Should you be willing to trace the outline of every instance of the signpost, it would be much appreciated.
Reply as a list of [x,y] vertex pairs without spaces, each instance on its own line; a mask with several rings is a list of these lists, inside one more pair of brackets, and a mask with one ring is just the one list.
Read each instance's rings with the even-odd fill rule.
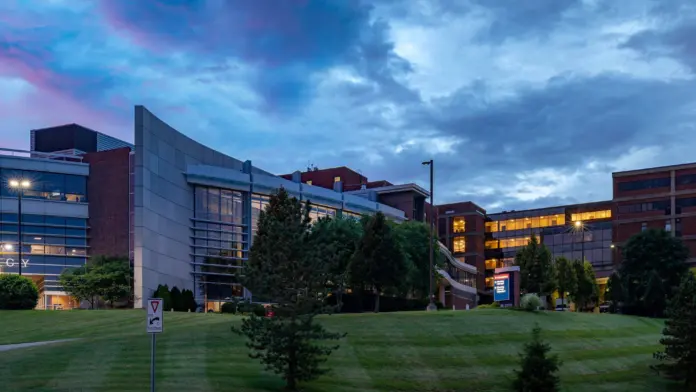
[[151,334],[151,392],[155,392],[155,363],[156,341],[156,335],[163,332],[163,299],[159,298],[150,298],[147,302],[146,332]]
[[498,302],[509,301],[510,299],[510,278],[509,274],[499,274],[494,276],[494,285],[493,287],[494,301]]

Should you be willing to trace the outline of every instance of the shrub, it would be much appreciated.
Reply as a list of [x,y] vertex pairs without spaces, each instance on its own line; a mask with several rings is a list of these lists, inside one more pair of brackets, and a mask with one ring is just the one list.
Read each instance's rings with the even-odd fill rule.
[[15,310],[34,309],[37,304],[39,296],[38,289],[31,279],[23,276],[15,275],[0,275],[0,309]]
[[494,302],[490,304],[488,304],[478,305],[477,308],[480,309],[495,309],[500,308],[500,303],[498,302]]
[[237,313],[237,308],[238,304],[235,302],[225,302],[227,303],[223,303],[220,309],[221,314],[222,313],[235,314]]
[[[427,299],[413,299],[385,296],[380,296],[380,312],[411,311],[420,311],[425,310],[429,302]],[[361,294],[357,293],[345,294],[342,295],[342,302],[341,313],[357,313],[369,311],[373,311],[374,307],[374,293],[369,292],[365,292]],[[336,305],[337,295],[330,295],[326,301],[326,305],[332,306]],[[443,305],[436,300],[437,309],[442,309]]]
[[524,295],[521,300],[521,308],[527,311],[536,311],[541,305],[541,301],[537,294],[532,293]]
[[[179,288],[175,286],[171,289],[170,293],[171,303],[171,309],[172,308],[176,311],[185,311],[182,294]],[[167,308],[168,311],[170,308]]]
[[169,291],[168,285],[159,285],[157,289],[153,295],[153,298],[161,298],[163,301],[163,309],[168,312],[172,307],[170,289]]
[[188,311],[195,312],[197,309],[198,305],[196,301],[195,302],[195,297],[193,291],[186,289],[182,290],[182,295],[184,307],[184,311]]
[[246,301],[239,304],[237,311],[242,314],[248,315],[249,314],[254,314],[261,317],[265,316],[265,307],[262,305],[257,303],[253,303]]

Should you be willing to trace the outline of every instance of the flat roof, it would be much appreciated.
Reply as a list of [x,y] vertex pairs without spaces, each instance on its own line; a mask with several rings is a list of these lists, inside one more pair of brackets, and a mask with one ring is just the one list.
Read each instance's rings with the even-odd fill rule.
[[621,177],[633,175],[644,174],[656,173],[666,171],[696,168],[696,161],[691,163],[687,163],[674,165],[662,166],[640,169],[626,171],[614,172],[612,173],[612,177]]
[[547,207],[543,207],[531,209],[517,210],[513,210],[490,213],[487,214],[488,216],[493,215],[498,215],[514,213],[536,212],[545,210],[558,209],[562,209],[584,207],[590,207],[603,204],[611,204],[614,202],[611,200],[605,200],[603,201],[589,202],[564,205],[551,206]]
[[413,191],[422,195],[426,197],[430,197],[430,193],[423,188],[416,184],[412,183],[403,184],[387,186],[371,188],[362,189],[351,191],[347,191],[343,193],[352,194],[359,194],[368,193],[373,191],[379,194],[383,194],[400,192],[407,191]]

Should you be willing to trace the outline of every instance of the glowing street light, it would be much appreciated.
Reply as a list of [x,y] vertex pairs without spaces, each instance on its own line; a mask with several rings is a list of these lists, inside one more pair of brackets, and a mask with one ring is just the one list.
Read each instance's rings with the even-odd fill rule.
[[9,251],[13,250],[13,245],[11,244],[4,244],[3,247],[5,250]]
[[22,197],[25,189],[29,189],[32,185],[30,181],[26,179],[10,179],[8,182],[9,187],[18,191],[18,237],[19,243],[18,256],[19,260],[18,269],[18,273],[21,277],[22,273],[22,249],[23,245],[22,240]]

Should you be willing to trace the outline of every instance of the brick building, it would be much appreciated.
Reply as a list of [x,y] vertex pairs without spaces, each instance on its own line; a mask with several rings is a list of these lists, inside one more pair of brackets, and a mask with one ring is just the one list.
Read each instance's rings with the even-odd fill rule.
[[403,184],[395,185],[386,180],[370,181],[363,175],[347,167],[338,167],[325,169],[312,168],[307,171],[281,175],[282,178],[306,184],[364,197],[372,201],[378,202],[404,211],[408,219],[421,221],[425,220],[426,206],[426,200],[429,196],[429,192],[415,184]]
[[128,147],[105,151],[88,153],[83,156],[83,162],[90,164],[90,175],[87,181],[87,191],[90,196],[89,211],[89,242],[91,255],[124,256],[132,254],[132,232],[131,225],[133,184],[131,180],[132,170],[132,154]]
[[[436,226],[439,239],[450,251],[457,260],[476,267],[477,274],[474,282],[465,283],[475,288],[481,293],[485,293],[485,260],[484,235],[486,216],[486,210],[471,202],[461,202],[437,206],[437,221]],[[454,278],[459,279],[456,271],[449,271]]]
[[620,249],[631,236],[646,229],[663,229],[680,238],[689,249],[691,257],[690,262],[696,264],[696,163],[685,164],[613,173],[613,202],[615,206],[614,229],[613,241],[618,249],[616,253],[617,263],[620,258]]

